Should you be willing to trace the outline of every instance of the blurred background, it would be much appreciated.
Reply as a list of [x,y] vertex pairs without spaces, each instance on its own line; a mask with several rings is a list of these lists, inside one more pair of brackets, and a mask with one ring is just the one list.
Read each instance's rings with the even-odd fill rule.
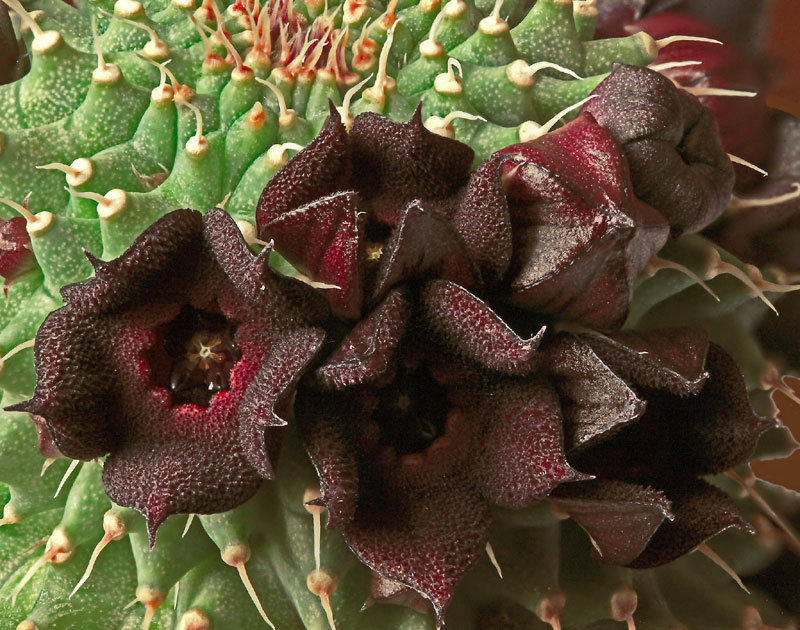
[[[769,21],[766,27],[765,56],[776,81],[767,98],[768,106],[788,112],[800,118],[800,29],[800,0],[774,0],[770,8]],[[800,452],[796,452],[792,457],[784,460],[768,462],[757,462],[752,466],[758,476],[769,481],[788,487],[800,493]],[[800,406],[778,391],[773,397],[780,409],[780,416],[783,422],[791,428],[796,438],[800,439]],[[789,378],[788,383],[800,397],[800,380]],[[797,339],[800,344],[800,330],[797,330]]]

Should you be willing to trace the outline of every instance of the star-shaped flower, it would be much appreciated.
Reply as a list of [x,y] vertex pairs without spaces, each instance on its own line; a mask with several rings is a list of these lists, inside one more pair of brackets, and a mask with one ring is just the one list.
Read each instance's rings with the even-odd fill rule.
[[562,448],[561,411],[556,391],[544,379],[534,376],[542,332],[530,339],[520,338],[483,302],[461,286],[446,280],[430,280],[394,289],[344,337],[332,354],[309,376],[297,395],[297,416],[309,452],[320,476],[322,499],[329,512],[328,527],[342,528],[347,542],[359,558],[385,580],[400,589],[412,588],[432,602],[440,626],[446,607],[462,575],[482,553],[486,544],[493,505],[519,509],[547,496],[557,484],[581,478],[566,462]]
[[159,523],[173,513],[213,513],[228,510],[247,500],[272,473],[270,458],[279,446],[282,424],[297,380],[323,341],[323,332],[309,323],[312,317],[327,310],[304,284],[274,275],[267,266],[268,250],[257,257],[250,252],[232,218],[217,208],[205,214],[181,209],[165,216],[140,235],[122,256],[107,263],[90,257],[96,271],[94,278],[64,287],[62,294],[67,305],[50,314],[36,335],[35,356],[37,383],[32,399],[12,408],[41,418],[58,451],[71,458],[86,460],[107,455],[102,476],[108,495],[115,503],[139,509],[147,518],[152,543]]

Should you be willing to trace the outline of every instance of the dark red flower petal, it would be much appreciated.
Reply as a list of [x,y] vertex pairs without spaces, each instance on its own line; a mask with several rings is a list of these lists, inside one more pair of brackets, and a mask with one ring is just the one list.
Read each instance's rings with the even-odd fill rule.
[[487,540],[490,515],[488,504],[479,497],[469,483],[459,475],[450,475],[440,480],[431,479],[427,486],[409,490],[404,494],[395,494],[378,504],[360,508],[355,522],[345,528],[345,535],[351,548],[362,561],[380,574],[411,587],[429,599],[433,606],[437,617],[437,627],[442,627],[444,611],[461,577],[483,552]]
[[467,181],[474,154],[469,145],[429,132],[422,123],[421,105],[409,122],[399,123],[374,113],[364,113],[355,118],[350,131],[355,168],[353,174],[354,187],[362,194],[371,219],[390,226],[397,225],[408,202],[415,199],[428,200],[444,200],[455,192]]
[[674,328],[639,332],[617,332],[606,335],[592,334],[583,335],[582,339],[589,345],[597,356],[618,375],[638,386],[665,390],[678,396],[696,395],[702,388],[708,377],[705,367],[709,344],[708,334],[704,328]]
[[604,477],[660,486],[658,482],[682,476],[689,477],[723,472],[746,461],[753,451],[760,435],[776,422],[756,416],[750,404],[743,378],[734,360],[718,346],[710,344],[705,368],[710,374],[702,389],[694,396],[681,397],[660,389],[636,387],[636,391],[647,403],[646,411],[636,423],[630,423],[616,434],[609,434],[570,460],[578,469]]
[[564,452],[560,405],[555,391],[543,381],[532,381],[524,384],[515,383],[498,387],[491,397],[486,396],[478,414],[484,418],[490,418],[483,433],[478,436],[484,447],[471,471],[472,476],[484,497],[494,505],[509,508],[523,508],[546,496],[559,484],[588,478],[569,467]]
[[341,528],[353,520],[359,500],[359,477],[356,445],[351,438],[351,419],[359,410],[358,401],[349,395],[332,396],[304,389],[297,402],[297,413],[305,447],[316,469],[320,483],[320,494],[328,512],[327,528]]
[[563,485],[555,489],[549,499],[556,507],[565,512],[583,528],[591,538],[600,559],[609,564],[626,566],[642,554],[653,536],[664,524],[666,520],[674,519],[670,502],[662,492],[634,484],[604,479],[598,479]]
[[600,359],[588,345],[572,335],[561,334],[552,342],[547,351],[546,369],[560,396],[563,412],[566,449],[568,453],[574,453],[590,446],[639,418],[645,410],[645,404],[629,386],[607,366]]
[[546,329],[542,328],[532,339],[522,339],[484,302],[461,286],[445,280],[432,280],[425,284],[420,296],[421,319],[434,338],[453,354],[493,370],[512,375],[528,375],[536,368],[537,349]]
[[732,500],[723,492],[703,481],[698,479],[674,489],[670,488],[667,492],[671,502],[674,519],[663,523],[653,536],[645,550],[634,560],[626,565],[633,568],[644,569],[663,565],[690,552],[707,539],[731,527],[737,527],[749,532],[753,532],[751,526],[743,520]]
[[636,196],[660,211],[671,225],[673,237],[701,230],[719,217],[727,206],[733,189],[734,171],[729,159],[722,147],[716,123],[711,113],[693,96],[675,87],[668,78],[650,69],[615,63],[613,72],[592,92],[596,97],[585,104],[583,110],[592,114],[600,125],[607,129],[622,147],[627,157]]
[[[216,208],[204,216],[188,209],[170,213],[147,229],[120,258],[104,263],[95,261],[96,277],[64,288],[66,306],[50,314],[37,335],[35,358],[38,381],[32,400],[14,407],[43,417],[56,446],[68,457],[85,460],[106,455],[103,480],[111,500],[146,514],[152,544],[158,526],[170,513],[222,513],[248,500],[272,470],[270,462],[279,445],[279,434],[264,429],[282,424],[296,381],[321,346],[323,333],[308,322],[328,311],[305,284],[274,275],[268,266],[268,253],[254,257],[231,217]],[[218,336],[209,349],[215,353],[201,369],[191,353]],[[192,388],[212,392],[199,400]],[[193,382],[197,369],[205,380]]]
[[[97,311],[101,313],[114,311],[124,305],[169,300],[188,299],[186,287],[190,286],[202,251],[202,216],[190,210],[179,210],[165,215],[134,240],[131,246],[119,257],[113,261],[105,262],[89,257],[95,267],[95,276],[83,282],[62,287],[61,294],[65,302],[81,312]],[[174,283],[173,278],[183,278],[187,283]]]
[[280,218],[285,214],[320,197],[326,196],[338,190],[349,188],[348,183],[351,171],[350,150],[350,140],[336,107],[331,107],[331,112],[321,130],[311,142],[272,177],[262,193],[257,206],[256,217],[260,238],[267,240],[271,237],[264,232],[265,226]]
[[291,332],[284,332],[271,348],[269,354],[262,359],[261,366],[248,387],[238,413],[239,434],[239,445],[254,468],[265,478],[273,478],[273,470],[270,460],[270,443],[265,431],[268,427],[282,426],[286,424],[284,417],[289,417],[288,409],[295,386],[299,378],[316,355],[324,340],[324,333],[319,330],[302,328]]
[[334,314],[349,319],[355,319],[360,315],[363,292],[363,271],[361,263],[362,247],[362,230],[358,207],[358,195],[353,192],[335,192],[319,198],[281,214],[271,221],[261,224],[262,237],[275,240],[276,249],[300,271],[315,281],[335,286],[326,290]]
[[503,159],[495,157],[483,163],[474,171],[453,215],[452,224],[465,243],[472,258],[477,264],[487,282],[498,281],[508,269],[512,254],[512,231],[511,220],[500,174],[500,165]]
[[371,313],[361,320],[343,340],[337,348],[314,373],[316,377],[324,387],[332,389],[341,389],[358,385],[368,385],[381,388],[394,378],[396,371],[396,355],[400,340],[406,331],[412,310],[412,306],[404,290],[397,289],[390,292],[387,296]]
[[475,291],[481,287],[480,273],[461,238],[448,221],[436,212],[426,209],[420,201],[411,201],[403,211],[400,219],[384,248],[376,276],[374,294],[379,297],[389,289],[401,283],[433,277],[452,281]]
[[666,240],[669,229],[660,214],[633,197],[626,161],[614,139],[589,116],[584,115],[558,130],[531,142],[511,146],[498,153],[506,158],[503,165],[513,229],[514,249],[511,267],[510,299],[517,305],[543,311],[603,329],[617,328],[624,322],[637,276]]

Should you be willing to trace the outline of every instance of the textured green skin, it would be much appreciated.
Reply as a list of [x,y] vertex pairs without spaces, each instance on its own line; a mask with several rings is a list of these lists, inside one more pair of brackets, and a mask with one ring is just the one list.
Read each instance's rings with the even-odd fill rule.
[[[175,207],[211,208],[231,193],[226,208],[234,217],[254,223],[254,207],[264,185],[289,156],[271,162],[266,153],[275,143],[307,144],[328,116],[328,98],[340,106],[347,87],[318,74],[313,82],[280,81],[277,73],[256,67],[256,76],[272,76],[299,117],[290,125],[279,127],[277,102],[271,92],[255,81],[231,82],[230,71],[203,67],[205,48],[184,12],[161,0],[144,1],[148,22],[171,47],[171,71],[197,92],[191,102],[200,108],[209,150],[199,158],[185,152],[186,141],[195,133],[196,116],[188,107],[152,100],[150,91],[159,84],[159,71],[132,53],[148,42],[145,32],[97,11],[114,12],[111,1],[79,1],[77,11],[57,0],[32,0],[27,7],[46,11],[39,25],[61,32],[65,41],[50,54],[34,56],[32,71],[16,83],[0,87],[0,195],[20,202],[31,189],[30,210],[56,214],[52,227],[31,239],[39,267],[11,285],[0,311],[0,347],[4,352],[31,338],[46,315],[61,304],[59,288],[92,275],[83,248],[105,260],[117,257],[144,228]],[[128,535],[103,551],[88,582],[68,600],[102,534],[102,515],[111,506],[102,489],[99,464],[84,463],[52,498],[69,462],[59,458],[44,474],[35,431],[26,414],[2,412],[0,422],[1,504],[11,503],[23,522],[2,527],[0,543],[0,630],[12,629],[25,618],[41,629],[131,629],[141,627],[142,605],[126,608],[139,585],[167,592],[151,628],[174,628],[186,609],[202,610],[214,628],[265,628],[234,570],[219,557],[230,544],[247,543],[253,552],[246,569],[270,618],[280,630],[329,627],[319,599],[306,588],[306,575],[314,568],[312,520],[301,502],[306,488],[316,485],[314,472],[293,432],[286,438],[276,479],[247,504],[222,515],[200,516],[183,537],[186,516],[171,516],[159,530],[156,546],[151,552],[143,518],[131,509],[113,507],[128,525]],[[476,32],[477,21],[491,11],[493,3],[480,0],[456,17],[443,19],[435,36],[449,53],[427,60],[417,52],[441,6],[425,11],[410,0],[400,2],[388,72],[398,80],[382,108],[355,95],[352,112],[377,111],[405,121],[422,97],[424,117],[460,110],[485,115],[489,122],[455,120],[455,137],[474,146],[477,162],[519,139],[518,126],[527,120],[541,122],[586,96],[608,71],[615,58],[642,65],[651,61],[639,39],[591,41],[595,21],[588,17],[573,18],[571,8],[544,0],[507,0],[502,9],[513,29],[496,37]],[[446,616],[450,627],[470,629],[478,613],[504,600],[521,628],[547,628],[534,614],[540,598],[556,587],[568,594],[562,621],[565,628],[620,628],[609,619],[608,598],[621,584],[633,584],[640,596],[635,619],[639,630],[667,629],[676,617],[695,627],[736,628],[735,603],[756,602],[766,623],[780,624],[780,610],[760,594],[749,600],[706,559],[694,554],[662,569],[637,573],[593,561],[588,539],[573,523],[558,521],[544,503],[520,512],[499,511],[490,539],[505,576],[501,581],[485,556],[466,577]],[[683,275],[664,270],[639,284],[627,327],[698,324],[715,331],[714,338],[736,356],[753,391],[765,360],[746,332],[765,307],[728,275],[708,282],[722,299],[718,304]],[[331,601],[339,630],[432,630],[433,618],[404,607],[376,605],[359,612],[368,592],[369,575],[336,533],[323,530],[321,567],[340,578]],[[50,162],[70,163],[78,157],[91,158],[95,174],[76,190],[103,194],[116,187],[128,193],[124,213],[99,219],[96,202],[68,193],[62,173],[34,168]],[[58,526],[68,533],[77,550],[64,565],[45,565],[22,590],[14,606],[6,597],[43,550],[30,547]],[[738,570],[756,572],[775,556],[760,540],[729,530],[711,543]],[[31,348],[9,358],[0,372],[3,407],[28,398],[35,382]],[[557,62],[588,78],[577,81],[548,70],[528,89],[509,84],[504,67],[516,59]],[[123,80],[111,86],[92,85],[91,74],[96,65],[88,23],[94,12],[106,60],[122,68]],[[702,273],[704,241],[695,235],[672,244],[660,254]],[[456,98],[433,90],[434,76],[447,70],[448,55],[462,60],[464,93]],[[760,455],[774,457],[792,450],[788,432],[777,428],[762,439]],[[381,0],[372,0],[362,19],[349,26],[353,42],[369,16],[374,23],[386,8]],[[254,132],[246,116],[256,101],[264,104],[267,122]],[[145,175],[170,174],[156,189],[139,180],[131,167]],[[386,28],[378,23],[369,33],[380,45],[386,41]],[[241,25],[231,17],[225,26],[241,44]],[[273,266],[289,273],[292,268],[274,253]],[[318,13],[297,2],[297,10],[313,17]],[[0,205],[0,216],[12,217],[12,210]]]

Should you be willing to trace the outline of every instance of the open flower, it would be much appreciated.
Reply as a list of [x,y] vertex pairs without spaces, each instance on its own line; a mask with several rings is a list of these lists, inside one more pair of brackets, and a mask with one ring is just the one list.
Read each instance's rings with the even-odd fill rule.
[[566,462],[562,448],[561,411],[556,391],[544,380],[533,375],[538,358],[537,347],[544,331],[530,339],[518,338],[487,305],[464,288],[445,280],[430,280],[414,286],[396,288],[342,340],[330,356],[309,376],[297,396],[297,416],[308,450],[320,476],[322,499],[329,511],[328,527],[342,527],[346,541],[359,558],[381,576],[380,583],[393,585],[392,595],[411,587],[433,604],[439,622],[460,578],[484,550],[488,537],[491,505],[519,509],[547,496],[557,484],[582,478]]
[[152,543],[159,523],[173,513],[214,513],[230,509],[251,498],[263,480],[272,476],[270,457],[280,444],[281,427],[296,381],[319,348],[324,334],[308,322],[320,306],[306,285],[274,275],[267,266],[268,251],[257,257],[250,252],[233,220],[221,210],[210,210],[204,217],[192,210],[178,210],[163,217],[141,235],[121,257],[106,263],[91,257],[96,276],[61,290],[66,306],[50,314],[36,335],[35,356],[37,383],[32,399],[13,408],[42,418],[56,448],[67,457],[85,460],[106,456],[102,478],[109,496],[115,503],[139,509],[147,518]]
[[745,462],[752,453],[758,437],[775,422],[755,415],[750,405],[743,377],[733,359],[721,348],[711,343],[702,329],[675,329],[637,333],[559,335],[548,350],[547,364],[563,404],[568,460],[578,469],[597,478],[557,488],[551,499],[589,533],[603,562],[645,569],[672,561],[728,527],[749,528],[729,497],[699,477],[720,473]]

